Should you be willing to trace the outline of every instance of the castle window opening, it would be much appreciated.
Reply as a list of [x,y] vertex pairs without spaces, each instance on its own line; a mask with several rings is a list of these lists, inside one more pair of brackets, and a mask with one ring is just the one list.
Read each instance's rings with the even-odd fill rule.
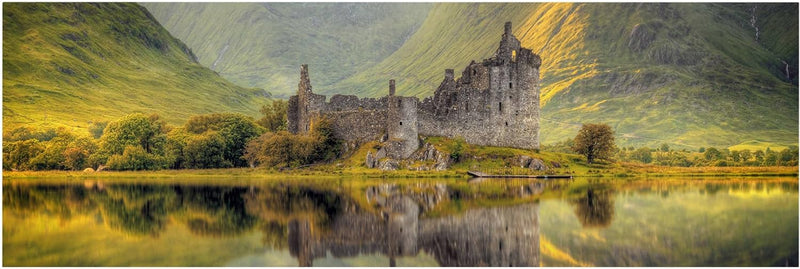
[[508,126],[508,122],[505,122],[505,126]]
[[514,62],[516,62],[516,54],[517,56],[516,50],[512,50],[511,56],[511,60]]
[[399,124],[401,127],[403,125],[402,121],[400,121]]
[[502,102],[499,102],[499,106],[498,104],[499,108],[499,111],[502,112]]
[[509,82],[509,89],[513,89],[513,83],[511,82]]

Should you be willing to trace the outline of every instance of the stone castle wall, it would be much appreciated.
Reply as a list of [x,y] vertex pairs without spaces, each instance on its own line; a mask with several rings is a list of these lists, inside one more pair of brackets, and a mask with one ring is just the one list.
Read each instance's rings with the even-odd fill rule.
[[328,103],[325,96],[314,94],[311,89],[307,66],[302,66],[298,94],[290,98],[288,111],[289,131],[295,133],[307,133],[314,117],[325,116],[333,121],[335,135],[341,139],[351,141],[363,141],[376,139],[386,134],[392,148],[388,157],[406,158],[419,147],[418,135],[462,137],[470,144],[498,146],[532,149],[539,149],[539,69],[542,59],[529,49],[522,48],[519,41],[511,32],[511,24],[507,22],[499,46],[494,56],[479,63],[473,62],[466,67],[459,78],[455,79],[453,69],[446,70],[444,79],[433,95],[420,102],[418,98],[395,96],[395,81],[390,80],[389,95],[381,98],[359,98],[352,95],[334,95]]
[[528,49],[520,47],[519,42],[510,32],[510,24],[508,23],[495,56],[480,63],[472,62],[463,72],[459,79],[454,79],[453,70],[446,70],[444,79],[433,96],[423,100],[420,109],[420,134],[453,137],[463,137],[467,143],[473,144],[534,149],[539,149],[539,67],[542,60]]

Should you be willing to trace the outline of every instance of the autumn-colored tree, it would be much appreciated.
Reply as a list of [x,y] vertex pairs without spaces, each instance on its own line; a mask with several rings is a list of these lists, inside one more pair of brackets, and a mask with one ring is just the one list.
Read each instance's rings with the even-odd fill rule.
[[595,159],[602,159],[609,160],[616,148],[614,141],[614,133],[610,126],[606,124],[583,124],[582,128],[574,139],[574,143],[571,149],[575,152],[586,156],[588,163],[593,163]]

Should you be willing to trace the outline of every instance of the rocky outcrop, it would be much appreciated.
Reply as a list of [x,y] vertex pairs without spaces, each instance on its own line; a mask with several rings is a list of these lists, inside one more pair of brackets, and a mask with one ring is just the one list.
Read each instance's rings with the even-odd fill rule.
[[368,151],[365,161],[366,168],[377,168],[386,171],[399,169],[402,165],[411,170],[424,171],[440,171],[447,170],[453,162],[449,155],[438,150],[434,146],[429,143],[425,143],[420,149],[410,155],[407,159],[401,160],[393,158],[391,153],[396,149],[403,149],[402,145],[395,146],[390,142],[386,142],[374,155],[372,151]]
[[544,171],[548,170],[548,168],[542,160],[528,156],[524,155],[520,155],[522,156],[519,156],[517,161],[519,166],[522,167],[532,169],[530,170]]
[[434,162],[433,165],[427,165],[429,166],[422,165],[423,169],[417,169],[420,170],[427,170],[442,171],[448,169],[452,163],[450,156],[436,149],[433,145],[429,143],[425,143],[420,150],[411,155],[410,159],[423,162],[432,161]]

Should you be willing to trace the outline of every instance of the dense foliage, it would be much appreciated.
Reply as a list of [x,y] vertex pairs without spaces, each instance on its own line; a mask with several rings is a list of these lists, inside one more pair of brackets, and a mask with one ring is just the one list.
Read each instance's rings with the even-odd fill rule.
[[255,122],[257,123],[271,132],[275,132],[282,131],[287,129],[287,124],[288,120],[287,116],[288,102],[283,100],[278,99],[273,101],[272,103],[263,105],[260,111],[262,114],[262,118]]
[[333,131],[330,120],[323,118],[313,124],[311,131],[307,134],[292,134],[286,131],[268,132],[253,140],[248,144],[244,157],[252,167],[259,165],[284,167],[291,166],[298,166],[320,161],[329,161],[337,158],[341,151],[342,143],[333,136]]
[[[17,128],[9,131],[4,135],[3,160],[5,170],[82,170],[88,168],[118,170],[151,170],[171,168],[217,168],[246,166],[247,162],[242,158],[246,143],[263,133],[263,128],[257,125],[252,118],[239,114],[231,113],[201,115],[190,118],[183,127],[171,128],[158,114],[148,115],[134,113],[108,123],[98,123],[97,126],[105,126],[104,130],[91,129],[85,135],[76,135],[62,128],[41,131],[25,127]],[[96,134],[101,134],[99,138],[95,138]]]

